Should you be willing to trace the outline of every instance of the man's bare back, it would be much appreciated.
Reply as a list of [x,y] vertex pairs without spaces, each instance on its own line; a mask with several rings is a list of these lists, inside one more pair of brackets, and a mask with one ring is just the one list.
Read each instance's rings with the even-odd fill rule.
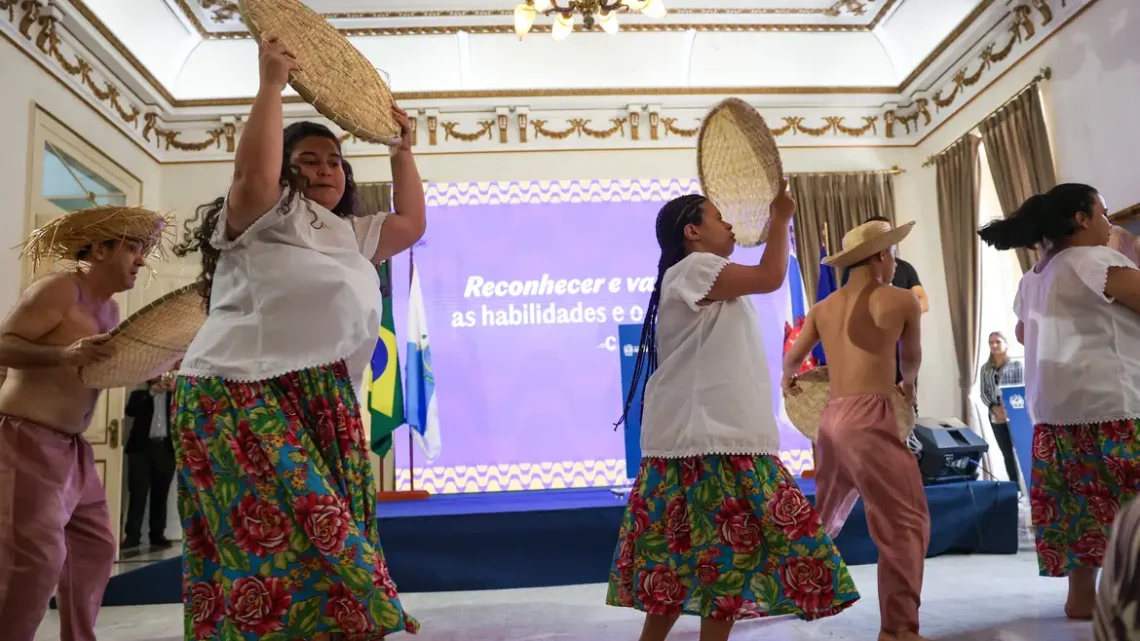
[[79,367],[108,358],[111,354],[105,344],[106,334],[119,323],[119,308],[113,299],[95,300],[83,290],[83,274],[61,273],[46,276],[28,288],[0,329],[0,364],[8,367],[7,377],[0,389],[0,413],[16,416],[71,434],[80,434],[88,428],[100,391],[86,387],[79,379]]
[[921,305],[913,292],[884,284],[869,272],[861,270],[850,277],[849,282],[812,308],[796,342],[786,356],[784,386],[786,392],[792,392],[792,376],[808,353],[817,342],[822,342],[827,357],[831,397],[836,398],[861,394],[875,394],[891,396],[896,386],[896,347],[901,341],[903,381],[899,386],[913,403],[914,385],[921,359],[920,334]]
[[876,394],[891,395],[896,386],[896,349],[909,323],[918,323],[910,318],[914,309],[920,310],[917,299],[913,292],[870,280],[857,283],[848,283],[812,309],[811,314],[828,360],[828,371],[832,397],[840,397],[861,394]]

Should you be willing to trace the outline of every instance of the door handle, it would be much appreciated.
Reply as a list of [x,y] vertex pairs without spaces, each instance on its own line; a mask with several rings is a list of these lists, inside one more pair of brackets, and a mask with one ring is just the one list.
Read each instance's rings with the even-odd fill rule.
[[108,425],[107,432],[109,447],[116,450],[119,446],[119,433],[120,423],[118,419],[112,419]]

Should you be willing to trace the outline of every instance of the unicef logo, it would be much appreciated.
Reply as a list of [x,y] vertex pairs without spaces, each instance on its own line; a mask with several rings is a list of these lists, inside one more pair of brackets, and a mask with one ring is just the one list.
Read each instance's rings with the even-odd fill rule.
[[637,351],[637,349],[634,345],[630,344],[626,344],[623,348],[623,352],[625,356],[629,357],[635,355]]
[[1012,408],[1017,409],[1024,409],[1025,405],[1025,401],[1023,395],[1013,395],[1010,399],[1010,404]]

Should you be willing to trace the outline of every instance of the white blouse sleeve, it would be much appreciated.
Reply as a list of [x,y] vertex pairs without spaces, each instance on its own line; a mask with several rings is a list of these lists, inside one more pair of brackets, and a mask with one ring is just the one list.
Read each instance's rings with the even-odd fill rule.
[[[247,228],[235,238],[229,239],[226,231],[229,203],[229,196],[228,192],[210,239],[211,246],[220,251],[229,250],[239,247],[248,245],[253,237],[259,232],[281,222],[287,214],[282,214],[278,210],[289,193],[288,189],[283,189],[278,201],[268,210],[260,216]],[[294,207],[290,210],[295,209],[296,202],[300,201],[301,195],[297,193]]]
[[729,264],[728,260],[720,256],[706,252],[695,252],[686,257],[673,268],[678,270],[675,276],[671,279],[670,288],[678,296],[694,311],[699,311],[703,308],[698,303],[705,300],[722,270]]
[[371,260],[376,253],[383,225],[390,213],[379,212],[373,215],[353,218],[352,222],[360,251],[362,255]]
[[1104,292],[1109,268],[1117,267],[1121,268],[1136,269],[1136,265],[1123,254],[1116,250],[1105,246],[1089,248],[1081,253],[1080,257],[1075,261],[1073,267],[1079,279],[1105,302],[1111,303],[1115,300]]

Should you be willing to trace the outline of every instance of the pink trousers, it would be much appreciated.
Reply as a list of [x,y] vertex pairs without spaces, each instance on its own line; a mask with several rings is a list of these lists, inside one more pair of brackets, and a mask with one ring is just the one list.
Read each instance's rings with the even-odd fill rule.
[[900,438],[891,400],[881,395],[857,395],[831,399],[822,416],[816,454],[817,510],[829,535],[837,536],[858,498],[862,495],[870,533],[879,551],[878,570],[881,629],[886,632],[918,632],[920,598],[925,559],[930,537],[929,512],[919,470],[914,456]]
[[91,446],[81,436],[71,436],[21,418],[0,414],[0,637],[7,641],[33,641],[54,592],[59,609],[62,641],[95,641],[95,622],[115,558],[116,538],[111,526],[104,490],[96,469]]

